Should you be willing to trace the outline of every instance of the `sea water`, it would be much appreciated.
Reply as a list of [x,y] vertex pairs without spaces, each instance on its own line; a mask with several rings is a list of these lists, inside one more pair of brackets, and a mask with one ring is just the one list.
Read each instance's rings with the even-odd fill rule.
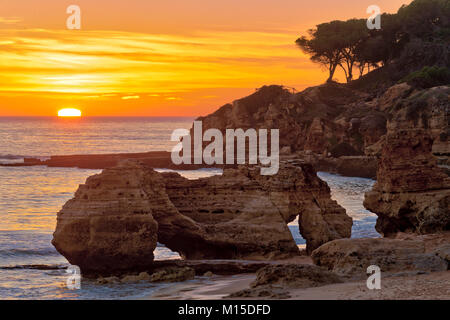
[[[51,246],[52,234],[56,224],[56,214],[65,202],[71,198],[80,184],[84,183],[87,177],[100,172],[100,170],[69,168],[49,168],[42,166],[33,167],[0,167],[0,299],[130,299],[145,296],[162,287],[164,284],[141,283],[137,284],[116,284],[100,285],[92,280],[82,279],[82,290],[69,290],[66,285],[68,261]],[[21,162],[24,157],[34,157],[45,158],[51,155],[133,152],[141,152],[161,150],[171,151],[173,144],[170,140],[170,135],[174,129],[182,128],[189,129],[193,119],[187,118],[89,118],[73,120],[49,118],[0,118],[0,163]],[[369,191],[375,181],[369,179],[344,177],[319,171],[318,175],[329,184],[333,197],[354,219],[352,237],[367,237],[378,236],[374,228],[376,216],[362,206],[364,192]],[[189,179],[194,179],[221,174],[221,169],[202,169],[178,172]],[[180,255],[159,244],[155,251],[155,259],[177,259]],[[297,244],[304,245],[305,241],[299,234],[297,222],[293,221],[289,227]]]

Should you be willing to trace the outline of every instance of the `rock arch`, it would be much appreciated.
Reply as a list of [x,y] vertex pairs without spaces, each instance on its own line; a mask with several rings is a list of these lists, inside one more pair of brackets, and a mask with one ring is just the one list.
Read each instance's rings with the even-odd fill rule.
[[299,215],[300,230],[307,242],[307,251],[310,252],[327,241],[350,236],[352,220],[338,204],[331,199],[328,185],[317,177],[311,165],[305,164],[282,164],[278,174],[273,176],[260,176],[258,167],[243,166],[236,169],[226,169],[222,175],[190,181],[175,173],[159,173],[145,165],[135,161],[124,161],[116,167],[105,169],[102,173],[88,178],[85,184],[80,186],[73,199],[68,201],[58,214],[57,225],[52,242],[56,249],[72,263],[78,265],[85,272],[105,272],[147,269],[152,263],[154,250],[157,240],[187,259],[240,259],[255,260],[287,258],[298,255],[299,251],[286,224]]

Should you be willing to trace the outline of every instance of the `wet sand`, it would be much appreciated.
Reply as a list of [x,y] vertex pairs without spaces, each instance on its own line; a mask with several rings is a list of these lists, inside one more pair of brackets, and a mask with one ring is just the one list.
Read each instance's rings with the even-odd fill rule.
[[[147,300],[161,299],[174,300],[189,300],[222,299],[232,293],[248,288],[250,283],[254,281],[256,277],[255,273],[244,273],[246,274],[232,275],[214,275],[210,277],[197,277],[193,280],[180,283],[169,284],[165,287],[158,290],[152,294],[142,299]],[[267,263],[278,264],[288,264],[292,263],[305,264],[312,264],[312,259],[308,256],[299,256],[297,257],[283,260],[271,261],[267,261]],[[298,247],[303,248],[303,246]]]
[[412,276],[388,277],[381,280],[381,290],[369,290],[366,285],[366,281],[361,281],[330,285],[313,288],[290,290],[289,294],[293,300],[394,300],[426,300],[430,299],[435,300],[450,300],[450,271]]
[[232,293],[238,291],[248,288],[250,284],[255,278],[255,274],[243,274],[245,275],[225,276],[217,276],[215,275],[209,278],[205,277],[199,277],[194,280],[182,283],[178,283],[159,290],[149,296],[144,298],[144,300],[153,300],[157,299],[172,300],[215,300],[222,299]]
[[[410,276],[401,276],[381,278],[381,290],[369,290],[366,285],[366,281],[357,281],[303,289],[287,289],[286,291],[292,300],[402,300],[406,299],[423,300],[433,299],[434,300],[450,300],[450,271]],[[248,288],[250,284],[255,278],[255,274],[243,274],[245,275],[227,276],[214,276],[210,278],[200,277],[195,280],[187,282],[174,284],[159,290],[150,296],[143,298],[146,300],[163,299],[172,300],[213,300],[226,299],[229,294]],[[268,299],[263,297],[249,298],[240,298],[237,299],[259,300]]]

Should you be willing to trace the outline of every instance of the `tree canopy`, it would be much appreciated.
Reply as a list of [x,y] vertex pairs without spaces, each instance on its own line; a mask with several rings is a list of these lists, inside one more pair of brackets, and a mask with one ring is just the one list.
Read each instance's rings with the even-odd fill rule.
[[441,57],[448,51],[450,28],[450,0],[414,0],[410,5],[401,7],[396,14],[381,14],[381,29],[368,30],[365,19],[352,19],[345,21],[333,21],[320,24],[308,31],[308,36],[302,36],[296,40],[296,44],[302,51],[311,56],[311,60],[327,68],[329,72],[328,81],[332,81],[337,67],[343,68],[348,83],[353,80],[355,67],[359,69],[360,76],[370,69],[389,64],[396,59],[401,58],[407,46],[413,43],[422,50],[429,47],[423,42],[431,42],[441,47]]

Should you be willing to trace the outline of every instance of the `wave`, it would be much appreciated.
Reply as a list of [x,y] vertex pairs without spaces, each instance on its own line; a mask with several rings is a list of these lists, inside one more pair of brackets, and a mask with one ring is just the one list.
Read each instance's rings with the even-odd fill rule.
[[28,265],[22,265],[4,266],[0,266],[0,270],[10,270],[25,269],[44,270],[60,270],[67,269],[67,265],[59,265],[53,264],[49,265],[41,264],[30,264]]
[[0,257],[9,256],[31,256],[29,255],[36,256],[57,256],[59,255],[57,251],[53,248],[47,248],[43,249],[8,249],[0,250]]

